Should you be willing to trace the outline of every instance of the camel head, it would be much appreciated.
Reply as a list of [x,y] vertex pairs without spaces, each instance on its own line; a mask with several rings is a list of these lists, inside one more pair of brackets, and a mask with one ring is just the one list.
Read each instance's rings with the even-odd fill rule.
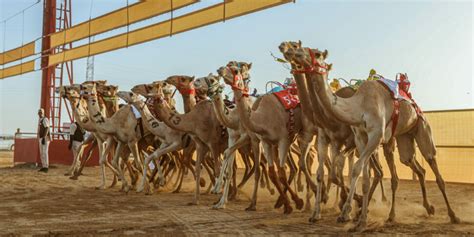
[[227,65],[228,66],[235,66],[241,69],[242,80],[246,81],[250,79],[250,70],[252,66],[252,63],[250,63],[239,61],[241,62],[235,61],[229,61]]
[[136,103],[137,102],[142,101],[140,97],[140,94],[137,94],[133,92],[127,91],[118,91],[116,95],[120,98],[124,100],[126,102],[130,104]]
[[199,94],[204,94],[210,96],[208,97],[212,97],[220,93],[221,93],[223,88],[219,84],[219,77],[210,73],[209,75],[205,77],[201,77],[194,80],[194,86],[196,90],[197,90]]
[[96,83],[92,83],[88,81],[89,82],[82,83],[80,86],[81,96],[82,94],[84,98],[88,99],[91,97],[95,97],[97,96],[97,92]]
[[130,90],[133,92],[137,94],[139,94],[143,96],[148,96],[149,92],[153,89],[154,86],[153,83],[149,83],[151,84],[142,84],[136,85]]
[[240,90],[246,93],[248,90],[242,76],[242,68],[237,66],[238,65],[225,65],[227,66],[220,67],[217,71],[218,75],[223,78],[225,83],[229,85],[234,89]]
[[302,42],[300,41],[297,42],[293,41],[284,41],[279,45],[279,49],[282,54],[284,55],[285,59],[286,60],[291,63],[292,61],[291,56],[294,54],[295,50],[302,47]]
[[70,99],[75,98],[80,98],[81,88],[80,90],[80,85],[76,84],[71,85],[61,86],[57,88],[57,93],[59,93],[61,97]]
[[165,81],[166,83],[175,86],[178,91],[183,95],[190,95],[195,93],[194,88],[193,82],[195,78],[194,76],[176,75],[168,77]]
[[295,69],[293,72],[305,73],[315,71],[319,74],[323,75],[328,73],[332,69],[332,64],[327,64],[325,61],[328,55],[328,50],[322,51],[317,49],[305,48],[302,47],[298,48],[288,48],[284,54],[286,59],[292,63],[292,67]]
[[107,101],[115,102],[116,98],[117,98],[118,86],[113,85],[97,84],[96,85],[97,91],[99,95],[101,95],[104,100]]

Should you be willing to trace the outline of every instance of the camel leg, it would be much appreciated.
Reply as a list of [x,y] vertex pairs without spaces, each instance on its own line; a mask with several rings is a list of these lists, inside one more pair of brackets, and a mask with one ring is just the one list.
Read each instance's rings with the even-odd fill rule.
[[[294,201],[298,210],[302,209],[304,205],[304,201],[298,197],[297,193],[291,188],[290,181],[292,180],[287,180],[286,177],[286,172],[284,168],[286,162],[287,156],[291,143],[287,140],[282,140],[278,145],[279,168],[279,174],[280,180],[283,184],[285,188],[284,192],[289,191],[293,201]],[[292,168],[290,165],[290,168],[294,170],[296,169],[296,164],[295,166],[294,161],[293,159]],[[286,197],[286,192],[285,195]]]
[[[149,186],[148,184],[146,175],[149,164],[152,160],[157,160],[163,155],[175,150],[179,148],[180,144],[178,143],[173,143],[168,146],[164,144],[161,145],[159,149],[155,150],[149,157],[145,154],[145,160],[143,166],[142,176],[142,180],[138,188],[137,187],[137,192],[142,192],[144,189],[146,185],[147,187],[147,193],[149,193]],[[161,170],[159,162],[157,162],[157,164],[155,168],[156,169],[158,173],[158,177],[160,180],[160,185],[164,185],[164,179],[163,174]]]
[[[351,203],[355,193],[358,179],[360,174],[368,164],[371,155],[375,152],[381,141],[384,127],[384,122],[375,120],[372,124],[367,124],[365,128],[367,132],[366,134],[358,130],[362,128],[355,128],[356,137],[355,141],[358,149],[361,155],[358,161],[354,165],[350,189],[348,197],[345,201],[342,211],[340,215],[337,219],[338,222],[345,222],[350,220],[349,214],[350,214],[352,208]],[[362,212],[360,216],[359,221],[356,226],[354,230],[359,230],[365,228],[366,224],[367,213],[367,206],[368,193],[363,197],[362,208]],[[364,181],[363,188],[364,192],[366,186],[368,191],[368,184],[366,184],[368,178],[368,174],[364,171],[365,176]]]
[[409,134],[404,134],[406,135],[401,135],[396,138],[401,161],[404,164],[410,167],[417,176],[419,181],[422,192],[423,200],[423,205],[429,215],[434,215],[434,208],[428,200],[427,196],[425,180],[425,171],[418,162],[415,157],[415,147],[414,138]]
[[[238,137],[238,133],[232,130],[231,131],[228,140],[229,147],[224,151],[224,160],[221,167],[221,170],[225,172],[229,172],[227,167],[232,166],[235,155],[235,151],[239,148],[242,143],[244,136],[242,136]],[[220,172],[220,173],[211,192],[215,194],[220,192],[221,188],[222,190],[223,181],[225,178],[223,172]]]
[[445,201],[448,210],[448,214],[452,223],[460,223],[460,220],[452,209],[449,203],[445,188],[445,183],[438,168],[436,160],[436,149],[432,138],[431,129],[428,123],[424,120],[418,118],[418,122],[415,137],[417,143],[420,151],[432,170],[436,177],[436,181]]
[[199,203],[200,189],[201,169],[201,164],[206,155],[207,152],[206,145],[196,139],[196,150],[197,154],[196,167],[196,178],[195,193],[193,201],[188,205],[198,205]]
[[[113,160],[113,164],[112,166],[117,169],[119,177],[120,178],[122,183],[122,187],[121,190],[126,192],[127,194],[130,188],[126,179],[125,178],[123,170],[120,167],[118,163],[120,155],[122,152],[123,148],[123,144],[120,142],[118,142],[116,148],[114,156],[112,162]],[[128,158],[127,156],[125,161],[124,159],[124,162],[127,162]]]
[[309,222],[313,223],[321,219],[321,204],[323,192],[325,187],[323,183],[324,177],[324,168],[326,161],[328,158],[328,137],[324,136],[322,132],[320,132],[317,140],[318,162],[318,167],[316,175],[316,182],[317,188],[316,193],[315,208],[313,212],[311,217],[309,218]]
[[[284,207],[284,214],[290,214],[293,210],[288,199],[285,192],[284,192],[280,182],[279,179],[281,180],[276,172],[274,168],[274,149],[271,145],[266,142],[262,141],[263,148],[264,150],[265,156],[268,162],[269,176],[271,181],[272,181],[280,195],[281,196],[283,197]],[[278,167],[279,170],[283,169],[284,172],[284,167]]]
[[[99,146],[98,145],[97,140],[94,140],[90,148],[87,153],[87,155],[83,162],[81,162],[81,164],[78,170],[74,172],[73,176],[71,177],[70,178],[70,179],[77,180],[78,176],[80,176],[82,173],[82,171],[85,166],[92,156],[92,154],[95,148]],[[100,155],[100,152],[99,153]]]
[[253,160],[255,169],[254,170],[254,185],[250,205],[244,210],[249,211],[255,211],[256,209],[257,196],[260,177],[260,160],[261,154],[260,145],[259,141],[256,140],[251,138],[251,145],[253,156]]
[[104,149],[103,145],[103,141],[100,141],[99,144],[99,162],[101,174],[101,184],[95,189],[105,189],[106,176],[105,171],[105,163],[107,158],[106,155],[103,150]]
[[395,144],[393,138],[391,141],[383,146],[384,155],[389,168],[389,169],[391,176],[391,181],[392,199],[390,213],[387,222],[393,222],[395,219],[395,202],[396,192],[398,188],[398,182],[399,180],[395,165],[393,151],[394,153]]
[[223,168],[221,173],[224,173],[223,182],[224,180],[224,190],[222,195],[218,203],[213,206],[213,209],[220,209],[224,208],[228,198],[230,182],[233,175],[233,171],[234,171],[233,167],[235,156],[235,151],[234,153],[228,154],[226,154],[230,156],[226,159],[227,163],[225,167],[223,166],[222,165]]

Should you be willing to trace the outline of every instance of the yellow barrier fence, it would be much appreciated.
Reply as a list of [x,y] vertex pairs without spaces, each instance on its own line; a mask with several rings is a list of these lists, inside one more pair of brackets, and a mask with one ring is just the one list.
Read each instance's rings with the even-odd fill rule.
[[147,0],[149,1],[140,2],[117,10],[82,23],[76,25],[63,31],[57,32],[51,35],[51,46],[52,48],[63,44],[73,42],[79,40],[108,31],[131,24],[156,16],[196,3],[199,0]]
[[12,62],[19,60],[23,58],[31,56],[35,54],[35,42],[30,42],[20,47],[1,53],[0,54],[0,65],[6,64]]
[[102,40],[74,48],[67,51],[49,56],[49,66],[68,61],[99,54],[161,38],[175,34],[180,33],[221,21],[225,19],[230,19],[285,3],[291,2],[291,0],[261,0],[257,1],[251,0],[233,0],[225,3],[221,3],[168,20],[132,31]]
[[14,76],[19,75],[30,72],[34,71],[34,68],[35,64],[34,60],[33,60],[17,65],[2,69],[0,69],[0,79],[1,79]]

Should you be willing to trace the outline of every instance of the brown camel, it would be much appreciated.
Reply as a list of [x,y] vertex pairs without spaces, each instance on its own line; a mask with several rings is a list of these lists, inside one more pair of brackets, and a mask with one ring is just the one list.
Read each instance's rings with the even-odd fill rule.
[[[220,155],[225,145],[222,141],[223,139],[224,129],[220,124],[214,112],[210,101],[200,101],[189,113],[181,114],[172,110],[169,105],[164,99],[162,87],[167,85],[171,81],[182,80],[181,76],[174,76],[167,79],[163,84],[154,83],[156,93],[149,93],[156,98],[155,108],[158,118],[170,127],[177,130],[185,132],[190,134],[196,145],[197,156],[196,167],[196,184],[195,195],[192,204],[196,205],[199,203],[200,187],[201,164],[204,159],[207,152],[210,151],[213,158],[214,166],[214,176],[211,181],[218,176],[220,159]],[[178,85],[177,90],[181,89]]]
[[[284,213],[288,214],[293,211],[286,193],[283,189],[282,184],[290,193],[292,198],[296,205],[297,209],[301,209],[304,203],[293,190],[288,183],[284,167],[286,163],[289,149],[297,132],[301,131],[302,126],[301,117],[301,111],[298,107],[288,112],[281,104],[275,96],[271,95],[265,95],[251,107],[245,84],[242,79],[244,74],[251,68],[251,64],[248,64],[248,69],[243,71],[241,67],[232,64],[218,68],[219,77],[220,75],[226,84],[230,85],[234,93],[237,109],[244,127],[249,131],[255,134],[262,143],[265,155],[269,165],[269,175],[280,195],[280,197],[275,206],[284,205]],[[288,128],[286,126],[292,116],[295,122]],[[277,162],[278,174],[274,170],[274,159]],[[276,160],[276,150],[278,154],[278,160]]]
[[[298,65],[309,79],[314,84],[321,108],[335,118],[346,124],[350,125],[354,131],[357,148],[360,154],[359,160],[355,163],[353,168],[350,192],[338,221],[342,222],[350,220],[349,214],[351,210],[351,205],[350,201],[354,194],[359,175],[363,172],[363,204],[359,221],[354,229],[360,230],[366,227],[369,186],[369,170],[367,165],[370,155],[374,153],[379,145],[390,143],[393,137],[397,140],[401,162],[410,166],[418,166],[414,158],[416,141],[423,156],[435,174],[437,182],[445,200],[450,218],[452,223],[460,223],[459,218],[455,214],[450,205],[446,194],[444,181],[439,171],[435,157],[436,152],[429,124],[424,116],[420,115],[412,104],[405,100],[399,101],[399,113],[397,127],[393,126],[394,121],[393,116],[395,107],[393,98],[383,84],[378,81],[365,81],[351,98],[343,98],[333,94],[327,83],[327,74],[331,67],[324,62],[329,53],[307,48],[291,48],[286,51],[285,56]],[[424,169],[417,167],[422,171],[418,173],[424,196],[424,205],[429,214],[434,214],[434,209],[427,200],[424,187]],[[389,220],[394,220],[393,202]],[[393,197],[396,190],[393,190]]]
[[[114,155],[113,162],[114,167],[118,168],[118,159],[123,149],[123,145],[126,144],[132,152],[136,166],[140,168],[142,167],[140,163],[140,157],[137,144],[141,137],[145,137],[146,133],[142,132],[137,129],[137,119],[133,113],[130,105],[126,105],[121,108],[111,117],[107,118],[99,108],[96,84],[88,84],[82,85],[82,89],[84,96],[88,101],[87,102],[90,120],[96,125],[96,128],[99,132],[113,136],[117,140],[117,144]],[[122,189],[127,193],[130,189],[121,169],[118,169],[118,174],[122,182]],[[108,143],[105,150],[105,154],[101,155],[100,162],[104,162],[105,156],[110,148]],[[124,157],[126,163],[128,157]]]
[[[216,209],[225,208],[229,193],[230,177],[235,178],[234,169],[235,150],[251,144],[252,153],[248,155],[252,157],[254,165],[248,173],[246,172],[241,182],[238,187],[244,186],[243,185],[253,172],[255,175],[254,189],[250,206],[245,210],[256,210],[257,189],[260,177],[260,143],[257,137],[253,134],[249,134],[239,119],[239,115],[237,109],[226,106],[221,93],[223,88],[219,84],[219,77],[211,74],[207,75],[209,76],[198,78],[194,81],[195,88],[201,93],[206,94],[210,97],[216,114],[221,124],[222,124],[226,127],[229,134],[229,145],[224,154],[224,163],[223,163],[220,175],[214,187],[213,193],[217,193],[222,187],[221,187],[224,181],[224,190],[220,199],[221,200],[212,207]],[[267,186],[272,195],[274,191],[270,186],[267,177]],[[235,186],[233,191],[234,195],[237,191]],[[263,166],[264,175],[266,171],[265,166]],[[241,64],[246,67],[245,63]]]
[[[138,187],[136,192],[142,192],[145,187],[148,194],[150,191],[148,183],[146,181],[147,167],[152,160],[160,158],[162,155],[183,149],[190,142],[186,133],[171,128],[164,123],[157,120],[152,114],[146,105],[144,101],[139,98],[137,94],[130,92],[120,91],[118,96],[138,109],[145,121],[144,122],[145,127],[161,141],[161,146],[150,155],[146,155],[145,161],[143,165],[143,176],[142,181]],[[159,165],[157,165],[158,172],[163,186],[164,184],[164,178]],[[143,85],[134,86],[135,91],[139,90]]]
[[[355,148],[354,136],[351,127],[338,121],[339,120],[329,118],[323,110],[311,100],[317,100],[311,83],[306,83],[306,79],[304,75],[300,73],[293,73],[297,84],[299,97],[301,101],[301,105],[304,115],[315,124],[319,126],[318,133],[318,149],[319,165],[317,171],[317,178],[318,188],[316,196],[315,209],[309,222],[315,222],[321,218],[321,201],[327,199],[327,195],[322,184],[324,175],[324,165],[329,159],[328,149],[330,144],[332,157],[332,168],[329,173],[329,180],[328,184],[333,183],[337,185],[341,190],[341,201],[339,205],[342,210],[343,203],[347,197],[348,188],[344,184],[343,172],[345,161],[345,156],[349,153],[349,157],[353,157],[353,152]],[[369,197],[371,197],[378,183],[380,183],[382,192],[383,200],[385,200],[385,196],[383,186],[381,180],[383,176],[382,170],[376,153],[370,160],[370,165],[374,170],[375,177],[370,192]],[[301,42],[282,42],[279,47],[280,51],[286,56],[288,49],[296,49],[301,47]],[[352,96],[355,92],[352,88],[346,87],[337,91],[336,95],[345,98]],[[362,200],[360,196],[354,196],[360,205]],[[292,64],[293,72],[297,71],[293,62]]]

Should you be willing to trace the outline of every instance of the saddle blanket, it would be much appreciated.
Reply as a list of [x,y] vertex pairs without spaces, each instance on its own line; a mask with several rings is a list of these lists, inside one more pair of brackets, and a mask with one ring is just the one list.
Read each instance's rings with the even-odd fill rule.
[[285,108],[287,110],[293,109],[297,107],[300,103],[300,101],[297,95],[293,95],[290,91],[289,89],[284,89],[286,90],[283,90],[276,92],[273,93],[278,99],[280,102]]
[[133,105],[131,105],[131,108],[134,115],[136,119],[142,118],[141,117],[141,115],[137,108]]
[[402,99],[407,101],[411,103],[415,103],[414,102],[405,91],[401,90],[399,90],[399,85],[397,81],[392,80],[384,78],[381,78],[377,81],[381,82],[386,85],[386,86],[390,91],[394,99]]

